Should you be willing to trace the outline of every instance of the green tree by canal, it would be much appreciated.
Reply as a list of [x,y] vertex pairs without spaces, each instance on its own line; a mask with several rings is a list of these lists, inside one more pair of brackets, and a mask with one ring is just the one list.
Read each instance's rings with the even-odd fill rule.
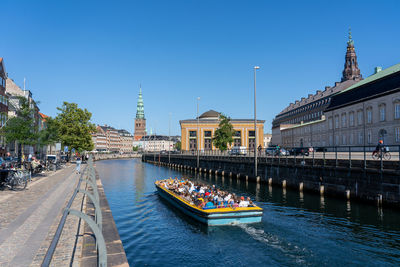
[[221,114],[220,117],[220,121],[218,129],[215,131],[213,139],[213,143],[215,147],[222,151],[226,151],[228,147],[228,145],[231,145],[233,141],[233,136],[235,132],[232,125],[230,121],[230,117],[224,116],[226,115]]
[[93,150],[94,146],[93,142],[90,134],[96,130],[95,125],[90,122],[92,114],[86,109],[80,109],[76,103],[72,103],[64,102],[62,106],[57,108],[61,112],[57,115],[56,120],[58,124],[58,130],[59,136],[63,146],[67,146],[71,149],[75,149],[77,151],[88,151]]
[[[45,122],[45,127],[39,133],[39,143],[41,146],[46,145],[50,145],[50,150],[52,145],[60,141],[60,135],[59,131],[60,127],[59,122],[54,118],[50,117],[46,117]],[[51,154],[51,149],[50,152]]]
[[17,97],[18,107],[16,107],[16,116],[11,118],[7,121],[6,125],[3,129],[4,135],[6,139],[9,143],[17,141],[22,147],[23,152],[23,145],[33,145],[37,144],[38,140],[38,126],[35,122],[35,110],[29,102],[25,97]]

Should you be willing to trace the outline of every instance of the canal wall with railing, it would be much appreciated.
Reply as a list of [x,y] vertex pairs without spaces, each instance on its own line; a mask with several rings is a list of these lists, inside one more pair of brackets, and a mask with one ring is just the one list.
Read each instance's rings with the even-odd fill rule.
[[258,167],[257,178],[254,174],[254,157],[248,156],[231,156],[199,155],[199,165],[197,169],[197,155],[187,155],[177,154],[165,155],[152,153],[143,155],[142,160],[148,162],[182,170],[215,175],[224,179],[234,179],[259,182],[268,184],[294,188],[301,191],[308,191],[331,196],[356,199],[373,203],[384,204],[400,207],[400,162],[396,160],[380,160],[358,159],[343,159],[339,157],[325,158],[308,156],[258,157]]
[[141,154],[136,153],[122,154],[109,154],[103,153],[105,154],[93,154],[93,157],[94,161],[102,160],[119,159],[139,158],[141,158]]

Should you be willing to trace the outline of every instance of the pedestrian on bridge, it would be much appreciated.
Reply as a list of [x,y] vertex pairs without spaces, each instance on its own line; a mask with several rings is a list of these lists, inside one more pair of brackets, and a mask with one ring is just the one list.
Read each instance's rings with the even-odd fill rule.
[[81,158],[79,155],[76,159],[76,171],[79,175],[80,173],[81,162]]

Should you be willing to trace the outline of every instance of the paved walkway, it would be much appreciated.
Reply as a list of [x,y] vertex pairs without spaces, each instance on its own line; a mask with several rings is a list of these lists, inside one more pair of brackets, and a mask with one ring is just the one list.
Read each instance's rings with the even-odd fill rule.
[[79,177],[74,171],[74,165],[58,171],[50,176],[40,178],[29,185],[27,190],[14,192],[10,191],[0,191],[0,266],[29,266],[33,264],[35,259],[35,265],[37,265],[45,247],[46,240],[51,239],[49,233],[59,221],[60,215],[65,204],[69,199],[75,187]]

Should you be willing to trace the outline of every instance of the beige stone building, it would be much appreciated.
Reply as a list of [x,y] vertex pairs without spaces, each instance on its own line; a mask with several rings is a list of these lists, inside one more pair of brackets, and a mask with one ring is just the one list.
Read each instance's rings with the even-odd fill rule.
[[[199,120],[195,119],[183,120],[180,121],[181,131],[181,149],[184,151],[197,150],[197,142],[199,142],[199,151],[207,151],[216,150],[216,147],[212,143],[212,139],[216,130],[219,126],[220,118],[219,120],[220,113],[213,110],[210,110],[199,116]],[[254,149],[255,139],[254,120],[250,119],[231,119],[231,123],[235,131],[234,140],[231,146],[243,146],[249,149]],[[257,146],[261,145],[262,148],[264,144],[263,140],[264,138],[264,120],[257,120]]]
[[134,136],[126,130],[120,129],[122,130],[118,130],[118,132],[120,140],[120,152],[123,153],[132,153],[133,151],[133,146]]
[[310,146],[314,147],[325,146],[375,146],[379,140],[383,140],[386,145],[400,145],[400,63],[384,70],[380,68],[376,68],[375,73],[369,77],[338,93],[333,96],[330,103],[321,119],[315,121],[289,126],[282,130],[282,144],[287,147]]

